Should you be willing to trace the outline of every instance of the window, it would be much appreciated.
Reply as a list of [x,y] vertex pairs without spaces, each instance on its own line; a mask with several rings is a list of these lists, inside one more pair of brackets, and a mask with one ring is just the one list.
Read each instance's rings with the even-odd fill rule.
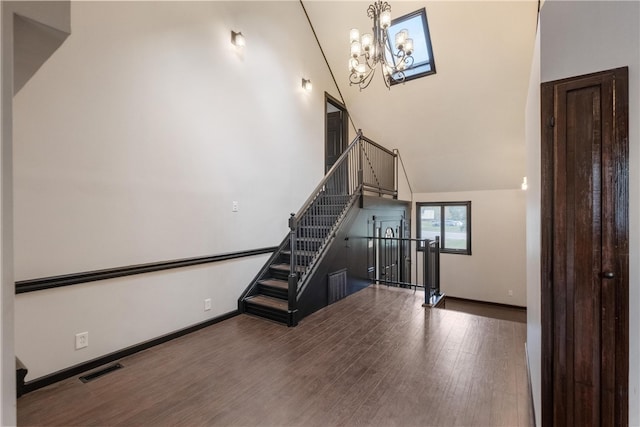
[[471,201],[466,202],[448,202],[426,203],[417,203],[417,235],[418,239],[427,239],[434,240],[437,235],[440,239],[440,247],[442,253],[450,253],[471,255]]
[[[414,63],[407,67],[404,72],[406,81],[432,74],[436,72],[426,15],[426,9],[421,9],[393,20],[390,26],[387,30],[389,46],[393,50],[392,44],[395,43],[395,35],[400,31],[404,29],[408,30],[409,37],[413,39],[414,51],[412,55],[414,59]],[[388,60],[395,63],[397,59],[389,54]],[[391,79],[391,84],[401,83]]]

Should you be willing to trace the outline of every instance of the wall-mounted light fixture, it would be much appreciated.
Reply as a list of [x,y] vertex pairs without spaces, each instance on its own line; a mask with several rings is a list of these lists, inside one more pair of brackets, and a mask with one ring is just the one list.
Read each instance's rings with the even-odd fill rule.
[[523,181],[521,185],[521,190],[527,190],[528,186],[527,181],[527,177],[523,177]]
[[310,80],[308,79],[304,79],[303,77],[302,82],[302,88],[307,92],[311,92],[312,90],[312,84]]
[[246,42],[245,38],[241,32],[239,32],[231,31],[231,42],[237,47],[244,47],[246,43]]

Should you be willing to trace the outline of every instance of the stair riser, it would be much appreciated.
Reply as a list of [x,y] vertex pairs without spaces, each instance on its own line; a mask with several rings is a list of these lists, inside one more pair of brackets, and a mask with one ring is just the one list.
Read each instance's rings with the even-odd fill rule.
[[274,310],[267,307],[257,305],[247,302],[246,305],[246,313],[252,314],[257,316],[266,318],[284,324],[288,324],[288,313],[277,310]]
[[288,272],[280,270],[272,269],[270,269],[270,273],[272,278],[280,280],[288,281],[288,276],[289,276]]
[[264,295],[276,298],[284,299],[288,299],[288,292],[284,290],[278,288],[268,287],[270,286],[258,285],[259,293],[260,293]]

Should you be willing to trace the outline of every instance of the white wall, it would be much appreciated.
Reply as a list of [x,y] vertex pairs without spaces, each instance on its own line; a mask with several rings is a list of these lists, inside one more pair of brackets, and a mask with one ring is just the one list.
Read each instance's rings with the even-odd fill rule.
[[[297,210],[322,176],[324,157],[324,91],[338,95],[299,2],[79,2],[72,3],[72,35],[15,97],[15,267],[17,280],[277,245],[286,234],[288,214]],[[29,368],[29,380],[187,326],[236,308],[236,299],[266,259],[266,255],[226,263],[160,272],[16,296],[16,352]],[[248,44],[241,52],[230,44],[230,30],[243,31]],[[74,334],[89,330],[89,348],[74,351]],[[312,79],[313,93],[302,92],[301,78]],[[213,298],[213,311],[203,312],[203,298]],[[239,213],[230,212],[233,200],[239,201]]]
[[[16,352],[29,369],[27,380],[34,379],[55,371],[122,349],[229,312],[237,308],[237,298],[266,261],[269,255],[264,255],[181,269],[169,270],[102,281],[17,295],[15,301]],[[74,351],[75,333],[89,331],[89,347]],[[212,298],[212,310],[204,312],[204,303],[205,298]]]
[[[496,190],[446,193],[414,193],[414,201],[422,202],[471,201],[472,255],[441,254],[441,288],[447,295],[462,298],[520,306],[527,306],[525,267],[525,191],[519,190]],[[412,222],[417,225],[414,212]],[[514,294],[509,297],[509,290]]]
[[[640,400],[640,316],[640,211],[640,128],[639,122],[640,112],[640,3],[621,1],[547,1],[541,11],[540,44],[541,78],[543,82],[625,66],[629,66],[629,109],[630,243],[629,340],[630,351],[629,406],[629,423],[633,426],[640,426],[640,408],[637,404]],[[530,164],[539,174],[539,159],[537,164]],[[529,204],[529,211],[536,212],[535,204]],[[530,352],[540,351],[532,347],[533,342],[529,342]],[[532,292],[535,287],[530,285]]]
[[541,420],[541,310],[540,277],[541,229],[541,170],[540,166],[541,152],[540,91],[540,35],[538,30],[534,48],[529,90],[525,112],[526,122],[525,130],[527,161],[526,166],[527,170],[528,186],[526,201],[526,232],[527,252],[526,256],[527,290],[527,348],[531,383],[534,405],[534,412],[537,420]]

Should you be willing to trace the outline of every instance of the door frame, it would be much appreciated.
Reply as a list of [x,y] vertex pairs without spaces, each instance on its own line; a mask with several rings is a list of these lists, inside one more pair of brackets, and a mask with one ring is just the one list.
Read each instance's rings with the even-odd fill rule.
[[[541,88],[541,307],[542,357],[542,426],[554,426],[555,411],[567,411],[566,407],[554,404],[561,402],[562,396],[554,396],[554,286],[553,282],[554,252],[554,153],[555,119],[557,115],[554,104],[555,87],[560,84],[598,78],[614,78],[614,112],[613,133],[609,147],[603,146],[602,156],[609,156],[612,178],[608,184],[612,186],[611,194],[615,195],[614,200],[602,202],[608,203],[613,212],[615,251],[613,256],[615,267],[615,296],[612,305],[615,309],[614,334],[614,403],[615,425],[628,425],[629,327],[628,323],[629,309],[629,255],[629,242],[628,210],[629,202],[628,175],[629,171],[628,146],[628,68],[624,67],[611,70],[543,83]],[[605,176],[603,172],[603,184]]]
[[350,141],[348,139],[348,129],[349,115],[346,106],[336,98],[325,92],[324,114],[324,118],[325,124],[324,123],[325,132],[323,168],[327,173],[327,149],[328,127],[328,112],[327,105],[330,104],[342,112],[342,136],[345,150],[349,145]]

